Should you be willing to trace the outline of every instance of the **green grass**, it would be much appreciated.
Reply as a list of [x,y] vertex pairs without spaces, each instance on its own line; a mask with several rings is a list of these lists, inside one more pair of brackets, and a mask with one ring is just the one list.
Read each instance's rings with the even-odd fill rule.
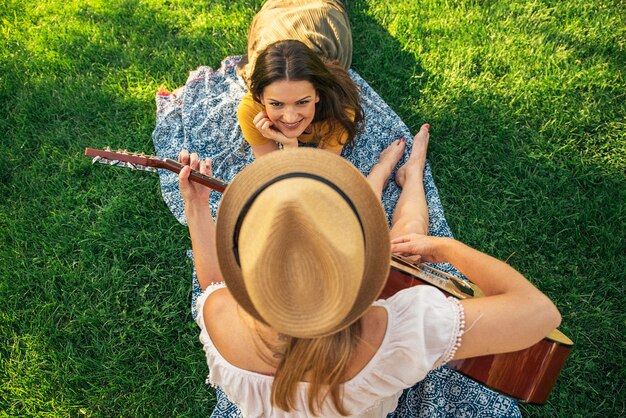
[[[155,93],[160,86],[172,89],[184,84],[189,71],[201,65],[218,66],[223,57],[245,52],[247,26],[261,1],[36,1],[8,0],[0,3],[0,318],[0,416],[206,416],[215,400],[205,384],[206,368],[189,307],[191,268],[183,253],[190,246],[186,230],[174,220],[161,198],[157,176],[95,167],[82,155],[85,147],[110,147],[152,152],[151,133],[155,125]],[[524,416],[614,417],[626,415],[624,398],[626,322],[623,285],[626,273],[626,17],[622,1],[423,2],[348,1],[355,40],[353,65],[415,132],[422,122],[431,122],[430,160],[451,229],[460,240],[512,263],[555,300],[563,315],[562,330],[577,343],[546,406],[523,406]]]

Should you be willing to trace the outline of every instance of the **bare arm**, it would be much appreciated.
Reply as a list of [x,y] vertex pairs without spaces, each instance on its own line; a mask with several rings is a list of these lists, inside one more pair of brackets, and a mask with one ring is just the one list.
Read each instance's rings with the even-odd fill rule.
[[516,270],[507,264],[451,238],[430,237],[416,234],[412,234],[392,240],[392,253],[420,255],[424,261],[440,262],[446,261],[452,264],[484,291],[486,297],[461,300],[465,313],[465,332],[462,339],[462,343],[455,355],[455,359],[520,350],[535,344],[560,324],[561,316],[553,303]]
[[219,282],[223,280],[219,267],[217,256],[215,234],[215,226],[208,202],[210,194],[210,189],[197,183],[193,183],[188,180],[190,167],[208,176],[212,175],[211,160],[198,161],[198,154],[190,154],[184,150],[179,156],[179,161],[189,166],[182,169],[179,175],[180,188],[185,204],[185,214],[189,229],[194,257],[194,262],[199,283],[203,290],[213,282]]

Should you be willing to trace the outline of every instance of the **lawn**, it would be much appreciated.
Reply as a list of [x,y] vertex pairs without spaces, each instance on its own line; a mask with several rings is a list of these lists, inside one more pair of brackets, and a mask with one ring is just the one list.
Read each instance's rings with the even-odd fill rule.
[[[83,155],[84,147],[106,147],[153,152],[151,133],[155,126],[155,92],[161,87],[173,89],[185,83],[188,72],[204,64],[216,68],[224,57],[244,53],[249,22],[262,2],[174,0],[48,1],[3,0],[0,4],[0,311],[0,416],[207,416],[215,399],[205,381],[207,370],[189,309],[191,266],[184,253],[191,246],[186,229],[177,223],[161,198],[158,176],[92,165]],[[415,132],[425,122],[431,123],[430,161],[449,224],[456,238],[512,264],[555,300],[563,315],[561,330],[577,343],[546,406],[522,406],[525,417],[616,417],[626,415],[625,390],[626,167],[626,12],[621,0],[607,1],[347,1],[354,34],[354,67]]]

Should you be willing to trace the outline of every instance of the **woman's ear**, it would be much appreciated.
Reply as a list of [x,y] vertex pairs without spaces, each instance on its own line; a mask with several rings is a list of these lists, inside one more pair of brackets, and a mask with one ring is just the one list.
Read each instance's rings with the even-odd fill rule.
[[320,100],[320,96],[317,90],[316,89],[314,103],[318,103]]
[[264,100],[264,96],[262,92],[259,96],[260,103],[264,106],[265,106]]

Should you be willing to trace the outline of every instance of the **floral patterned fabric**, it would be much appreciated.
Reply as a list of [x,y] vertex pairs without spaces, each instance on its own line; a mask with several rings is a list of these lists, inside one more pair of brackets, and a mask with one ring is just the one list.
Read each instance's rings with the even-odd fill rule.
[[[176,159],[181,149],[197,152],[201,158],[208,157],[213,160],[214,177],[230,182],[240,170],[254,160],[251,150],[244,139],[236,117],[237,107],[246,90],[246,85],[234,70],[241,57],[227,57],[217,71],[209,67],[201,67],[191,73],[184,87],[171,94],[156,94],[157,120],[152,137],[157,155]],[[444,366],[430,372],[425,379],[404,391],[397,408],[389,417],[522,417],[514,400],[494,392],[453,370]],[[357,73],[351,70],[350,75],[360,88],[366,123],[365,128],[353,148],[344,148],[342,155],[366,175],[377,161],[380,152],[395,139],[406,138],[409,151],[414,137],[399,117]],[[430,168],[427,163],[424,174],[424,178],[429,214],[429,235],[452,236],[446,220]],[[163,198],[176,219],[185,225],[184,209],[176,175],[166,170],[159,170]],[[211,417],[241,417],[238,410],[218,387],[216,391],[217,402]],[[391,180],[382,197],[383,206],[390,222],[401,189]],[[191,309],[195,319],[195,302],[201,291],[194,271],[192,277],[192,294]],[[212,192],[209,203],[214,217],[222,194]],[[437,264],[439,269],[461,276],[450,264]],[[188,250],[188,257],[193,258],[192,252]]]

